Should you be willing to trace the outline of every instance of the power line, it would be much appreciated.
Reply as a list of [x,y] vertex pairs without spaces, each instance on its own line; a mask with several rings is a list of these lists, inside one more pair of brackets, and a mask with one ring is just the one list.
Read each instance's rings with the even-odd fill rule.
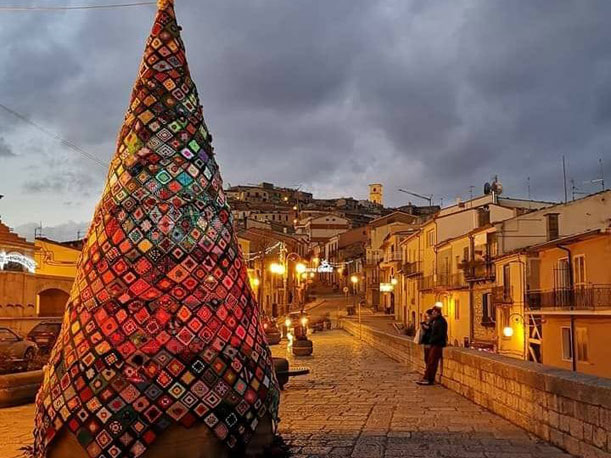
[[30,125],[50,137],[58,141],[69,148],[93,161],[105,170],[109,169],[107,164],[100,160],[94,155],[86,151],[82,148],[72,142],[49,130],[31,120],[27,117],[1,103],[0,102],[0,107],[17,118]]
[[12,12],[35,11],[57,11],[78,10],[101,9],[111,9],[154,5],[157,3],[153,1],[149,1],[147,2],[139,2],[120,4],[98,5],[63,6],[31,6],[27,7],[17,6],[0,6],[0,12]]

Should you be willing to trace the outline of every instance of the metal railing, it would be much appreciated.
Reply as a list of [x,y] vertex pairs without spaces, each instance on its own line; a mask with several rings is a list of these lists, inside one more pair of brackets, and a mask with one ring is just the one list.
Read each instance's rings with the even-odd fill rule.
[[567,288],[562,288],[544,291],[532,291],[527,293],[527,302],[529,309],[534,310],[550,309],[571,310],[607,310],[611,309],[611,285],[594,285],[590,286],[577,286],[573,289]]
[[396,262],[400,262],[404,259],[402,259],[402,254],[399,250],[394,252],[388,253],[384,255],[383,260],[384,263]]
[[422,274],[422,264],[419,260],[414,262],[408,262],[402,265],[402,268],[401,268],[403,275],[408,276],[414,276],[420,274]]
[[447,289],[467,287],[467,283],[465,278],[462,273],[449,274],[439,274],[435,277],[436,276],[429,276],[423,277],[420,281],[420,289],[423,290],[439,288]]
[[463,270],[465,277],[467,281],[473,281],[494,280],[495,276],[494,266],[491,262],[483,261],[465,261],[460,264],[460,266]]

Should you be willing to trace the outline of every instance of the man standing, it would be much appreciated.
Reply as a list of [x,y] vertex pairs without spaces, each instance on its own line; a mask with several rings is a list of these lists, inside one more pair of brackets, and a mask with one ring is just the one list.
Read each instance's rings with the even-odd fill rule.
[[447,343],[447,322],[441,312],[441,308],[436,306],[432,308],[430,329],[428,339],[429,349],[426,364],[426,368],[423,380],[415,382],[420,385],[434,385],[436,373],[439,365],[439,361],[442,357],[443,349]]

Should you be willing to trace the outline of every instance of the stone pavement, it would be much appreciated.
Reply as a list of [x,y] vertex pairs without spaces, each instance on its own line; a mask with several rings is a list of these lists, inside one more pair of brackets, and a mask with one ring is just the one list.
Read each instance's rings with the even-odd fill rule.
[[[565,453],[535,438],[519,428],[442,387],[421,387],[414,384],[418,374],[408,373],[405,367],[342,331],[328,331],[312,335],[315,355],[305,358],[290,358],[293,365],[305,365],[311,367],[311,375],[291,379],[282,395],[280,432],[290,446],[294,458],[337,457],[368,458],[429,457],[478,458],[534,458],[569,457]],[[0,458],[14,458],[20,456],[19,447],[29,442],[32,426],[33,406],[0,409]],[[286,356],[286,347],[273,346],[275,356]]]
[[[373,458],[409,457],[502,458],[569,457],[565,453],[443,387],[422,387],[414,384],[419,375],[407,372],[405,367],[367,345],[341,331],[313,334],[314,356],[306,358],[289,358],[292,364],[309,366],[312,374],[291,380],[282,395],[280,432],[290,446],[295,458],[334,457]],[[286,356],[286,349],[276,345],[273,349],[276,356]]]

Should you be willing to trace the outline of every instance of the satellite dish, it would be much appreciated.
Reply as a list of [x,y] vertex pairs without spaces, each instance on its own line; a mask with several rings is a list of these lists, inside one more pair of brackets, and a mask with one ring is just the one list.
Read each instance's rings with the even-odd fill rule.
[[487,195],[491,194],[492,190],[492,187],[490,183],[486,182],[484,186],[484,194]]

